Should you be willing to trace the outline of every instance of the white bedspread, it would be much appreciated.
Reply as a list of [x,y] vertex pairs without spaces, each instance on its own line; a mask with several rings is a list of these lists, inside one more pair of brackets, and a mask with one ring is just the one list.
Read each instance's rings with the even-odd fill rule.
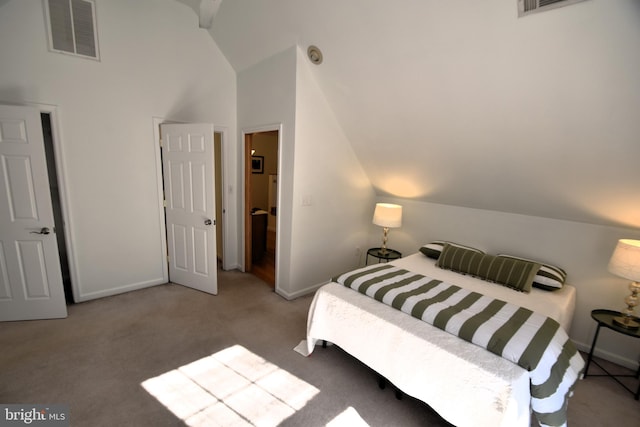
[[[311,353],[319,340],[331,341],[385,377],[404,392],[427,403],[444,418],[458,427],[495,426],[513,427],[530,425],[529,374],[517,365],[426,323],[336,283],[329,283],[317,291],[309,311],[307,330],[307,353]],[[575,301],[575,289],[570,287],[550,299],[560,301],[553,304],[544,301],[548,293],[539,290],[542,300],[534,303],[535,297],[524,302],[512,301],[533,295],[521,294],[510,289],[439,269],[421,253],[393,262],[399,266],[423,274],[438,277],[451,283],[509,301],[542,313],[557,320],[566,329],[570,324]],[[489,291],[476,287],[494,287]],[[431,266],[437,270],[429,272]]]

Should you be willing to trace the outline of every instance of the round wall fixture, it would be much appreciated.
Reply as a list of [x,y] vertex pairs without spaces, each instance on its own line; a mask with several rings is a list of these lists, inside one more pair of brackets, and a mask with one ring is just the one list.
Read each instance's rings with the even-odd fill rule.
[[323,56],[322,53],[318,47],[312,45],[308,47],[307,53],[310,61],[315,64],[317,65],[321,64],[323,60]]

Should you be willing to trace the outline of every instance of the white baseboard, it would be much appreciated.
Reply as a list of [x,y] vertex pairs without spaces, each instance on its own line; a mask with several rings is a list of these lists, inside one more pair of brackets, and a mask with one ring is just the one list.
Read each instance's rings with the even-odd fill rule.
[[166,278],[159,278],[141,282],[135,283],[99,291],[85,293],[81,293],[77,298],[74,297],[74,301],[78,303],[100,298],[105,297],[112,296],[128,292],[142,289],[167,283]]
[[322,286],[330,282],[326,281],[319,284],[313,285],[304,289],[291,293],[286,292],[280,289],[276,289],[275,292],[279,295],[288,300],[293,300],[300,297],[307,295],[314,292]]
[[[624,367],[635,371],[638,369],[638,365],[639,361],[623,357],[620,356],[607,351],[600,350],[596,347],[594,351],[594,356],[608,361]],[[591,348],[591,344],[580,343],[575,341],[574,342],[577,348],[588,355]]]

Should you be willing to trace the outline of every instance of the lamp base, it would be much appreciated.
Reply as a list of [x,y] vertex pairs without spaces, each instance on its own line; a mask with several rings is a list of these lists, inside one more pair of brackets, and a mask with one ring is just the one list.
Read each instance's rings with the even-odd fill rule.
[[379,251],[380,254],[384,255],[388,252],[386,246],[386,245],[388,238],[388,234],[389,228],[387,227],[383,227],[383,240],[382,245]]
[[629,329],[636,329],[640,328],[640,323],[636,322],[636,321],[629,317],[623,316],[613,317],[613,323],[619,326]]

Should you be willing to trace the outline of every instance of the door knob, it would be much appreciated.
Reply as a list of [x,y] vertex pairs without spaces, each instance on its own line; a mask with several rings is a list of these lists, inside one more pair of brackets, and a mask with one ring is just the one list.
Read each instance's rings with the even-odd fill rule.
[[208,226],[212,224],[212,223],[211,219],[207,219],[204,221],[204,225]]
[[50,229],[46,227],[42,227],[40,231],[32,231],[31,234],[41,234],[46,235],[50,234]]

